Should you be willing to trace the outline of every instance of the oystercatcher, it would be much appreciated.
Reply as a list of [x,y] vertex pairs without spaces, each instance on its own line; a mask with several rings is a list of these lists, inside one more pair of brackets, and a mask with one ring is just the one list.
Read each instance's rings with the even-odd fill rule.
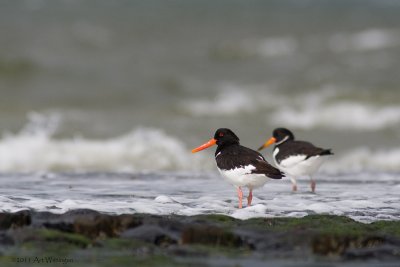
[[236,187],[239,200],[239,208],[242,208],[242,200],[243,196],[242,187],[247,187],[249,190],[249,194],[247,198],[248,202],[248,206],[250,206],[252,201],[252,193],[253,189],[263,186],[267,182],[269,178],[276,179],[280,179],[285,176],[281,171],[269,164],[260,153],[243,146],[239,145],[239,139],[230,129],[224,128],[220,128],[215,133],[214,137],[206,143],[192,150],[192,154],[212,146],[216,144],[218,146],[215,153],[215,157],[218,169],[224,178],[230,183]]
[[308,142],[302,141],[296,141],[292,132],[285,128],[278,128],[273,131],[273,136],[261,146],[258,150],[259,151],[272,144],[276,144],[273,150],[273,158],[277,167],[285,173],[291,176],[292,188],[293,191],[297,191],[297,187],[296,178],[299,176],[310,176],[310,181],[311,191],[315,192],[316,183],[312,177],[324,161],[326,157],[322,156],[333,155],[330,149],[325,149],[317,147]]

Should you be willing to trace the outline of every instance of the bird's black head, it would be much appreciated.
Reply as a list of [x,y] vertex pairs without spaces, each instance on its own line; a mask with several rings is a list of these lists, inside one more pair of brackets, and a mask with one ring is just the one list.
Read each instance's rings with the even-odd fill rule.
[[215,132],[214,136],[215,137],[210,140],[202,145],[192,150],[192,154],[210,147],[214,145],[218,145],[218,150],[222,149],[222,147],[229,145],[235,144],[239,144],[239,139],[230,129],[224,128],[220,128]]
[[234,132],[229,129],[225,128],[220,128],[215,132],[214,139],[218,141],[215,143],[219,146],[222,146],[230,144],[239,144],[239,139]]
[[273,144],[274,144],[277,146],[289,140],[294,140],[294,136],[292,132],[285,128],[276,128],[273,132],[273,136],[269,139],[261,146],[258,149],[259,151]]
[[293,133],[289,130],[285,128],[276,128],[273,132],[273,136],[276,140],[276,142],[275,142],[277,145],[282,143],[288,140],[294,140],[295,137],[294,137]]

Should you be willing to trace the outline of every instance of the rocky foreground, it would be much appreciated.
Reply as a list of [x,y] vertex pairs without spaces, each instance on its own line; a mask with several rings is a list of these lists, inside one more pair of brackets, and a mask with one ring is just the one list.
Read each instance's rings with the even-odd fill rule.
[[47,212],[22,211],[15,213],[0,213],[0,266],[142,266],[266,266],[295,266],[318,266],[322,263],[326,266],[377,266],[399,266],[400,258],[400,221],[381,221],[370,224],[362,224],[346,217],[322,215],[314,215],[301,218],[258,218],[241,221],[222,215],[176,216],[159,216],[144,214],[114,215],[102,214],[92,210],[74,210],[63,214],[54,214]]

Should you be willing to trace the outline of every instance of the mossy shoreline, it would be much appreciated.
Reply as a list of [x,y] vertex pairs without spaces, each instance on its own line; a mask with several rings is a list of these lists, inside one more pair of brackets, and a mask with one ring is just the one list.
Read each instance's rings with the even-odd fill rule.
[[317,266],[322,262],[331,264],[338,263],[351,265],[362,261],[367,267],[369,262],[374,263],[397,264],[400,260],[400,221],[380,221],[369,224],[360,223],[346,217],[327,215],[312,215],[301,218],[256,218],[245,220],[239,220],[223,215],[203,215],[193,216],[134,214],[112,215],[104,214],[91,210],[75,210],[62,214],[54,214],[47,212],[22,211],[15,213],[0,213],[0,266],[7,266],[67,266],[249,266],[261,266],[265,262],[274,262],[276,266],[283,266],[288,262],[294,263],[303,262],[310,266]]

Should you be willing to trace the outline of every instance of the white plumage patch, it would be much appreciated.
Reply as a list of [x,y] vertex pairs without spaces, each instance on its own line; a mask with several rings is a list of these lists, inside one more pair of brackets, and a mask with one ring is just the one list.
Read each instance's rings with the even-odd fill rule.
[[279,148],[275,148],[273,152],[273,158],[277,167],[282,171],[292,176],[312,176],[319,168],[325,159],[325,158],[318,155],[307,158],[307,155],[294,155],[282,160],[278,163],[276,160],[276,156],[277,156],[279,152]]
[[294,156],[289,156],[289,157],[285,159],[280,162],[280,166],[284,168],[293,168],[297,165],[301,163],[305,160],[307,156],[305,155],[292,155]]
[[262,174],[253,174],[250,172],[256,168],[256,167],[252,165],[248,165],[246,166],[245,166],[229,170],[222,170],[218,168],[218,169],[223,177],[231,184],[237,186],[244,186],[250,188],[257,188],[263,186],[269,179],[266,175]]

